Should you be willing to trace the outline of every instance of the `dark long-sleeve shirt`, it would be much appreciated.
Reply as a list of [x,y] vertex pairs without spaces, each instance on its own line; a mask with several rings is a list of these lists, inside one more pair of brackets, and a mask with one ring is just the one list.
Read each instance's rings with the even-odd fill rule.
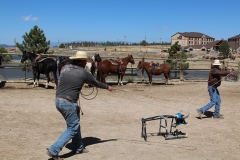
[[209,86],[213,86],[217,88],[217,87],[221,85],[221,77],[224,76],[225,76],[231,72],[229,71],[222,70],[219,68],[212,68],[210,71],[209,75],[208,84]]
[[72,101],[75,102],[78,100],[80,91],[81,91],[82,87],[85,83],[88,83],[93,85],[99,88],[107,89],[108,87],[109,86],[105,84],[98,81],[93,77],[91,73],[87,72],[83,67],[75,65],[69,64],[63,67],[60,74],[60,82],[57,89],[56,93],[56,97],[61,98],[67,99]]

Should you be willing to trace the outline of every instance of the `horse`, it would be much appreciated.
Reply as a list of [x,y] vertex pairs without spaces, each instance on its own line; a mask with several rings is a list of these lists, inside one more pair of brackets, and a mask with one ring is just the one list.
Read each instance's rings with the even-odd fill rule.
[[[45,74],[47,78],[47,82],[45,86],[45,88],[48,88],[49,83],[50,79],[49,73],[52,72],[54,77],[54,80],[55,84],[54,89],[56,89],[58,85],[57,72],[57,63],[54,59],[50,58],[45,58],[40,60],[36,60],[36,59],[38,56],[37,54],[29,52],[23,51],[23,54],[21,59],[21,63],[25,62],[28,58],[32,63],[32,67],[34,78],[33,88],[34,87],[39,86],[39,82],[40,74]],[[37,82],[34,81],[37,79]]]
[[138,70],[140,69],[145,70],[149,78],[149,84],[152,85],[152,75],[161,75],[163,72],[165,79],[165,83],[167,86],[168,82],[168,79],[171,79],[170,70],[170,66],[166,64],[160,64],[160,67],[154,66],[156,67],[152,69],[149,62],[144,62],[144,60],[140,61],[139,62],[136,69]]
[[[93,63],[92,61],[92,63],[87,62],[86,67],[85,67],[88,71],[92,73],[93,77],[95,74],[96,70],[99,63],[100,61],[101,63],[102,59],[99,54],[95,54],[92,58]],[[97,67],[95,63],[97,62]]]
[[[90,72],[91,72],[94,77],[95,74],[95,70],[96,72],[97,67],[95,63],[97,62],[97,66],[98,64],[98,63],[102,61],[102,59],[99,54],[95,54],[95,55],[91,57],[93,58],[91,58],[93,62],[92,63],[88,62],[87,63],[85,68]],[[64,65],[68,64],[72,64],[72,60],[70,59],[69,58],[69,57],[60,56],[59,59],[58,68],[59,76],[61,71],[61,70]]]
[[[110,73],[119,75],[118,76],[118,86],[119,84],[123,85],[122,81],[123,77],[125,74],[125,72],[127,68],[128,63],[130,62],[131,64],[135,64],[135,63],[134,59],[132,55],[128,55],[127,57],[121,59],[122,62],[121,67],[121,71],[120,73],[118,65],[114,65],[113,66],[112,61],[111,61],[107,59],[108,60],[103,60],[103,61],[99,63],[97,74],[97,80],[98,80],[106,84],[106,80],[105,79],[108,75]],[[120,76],[121,77],[121,81],[120,78]],[[119,82],[120,79],[120,83]]]

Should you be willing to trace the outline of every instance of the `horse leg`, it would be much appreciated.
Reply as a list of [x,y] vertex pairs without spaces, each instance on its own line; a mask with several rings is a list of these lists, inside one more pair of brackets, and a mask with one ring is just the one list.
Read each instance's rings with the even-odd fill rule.
[[168,75],[168,79],[172,80],[170,79],[172,79],[171,76],[171,72],[169,70]]
[[36,81],[35,83],[36,78],[37,74],[36,76],[37,73],[33,73],[34,78],[33,81],[34,79],[33,86],[34,87],[36,87]]
[[49,74],[50,80],[52,82],[54,82],[55,78],[52,77],[54,77],[53,73],[54,74],[52,70]]
[[168,77],[169,77],[168,73],[164,73],[165,81],[165,85],[169,84],[168,83]]
[[47,80],[47,84],[46,82],[45,88],[47,89],[49,84],[50,78],[49,73],[46,74]]
[[117,84],[120,85],[119,81],[120,79],[120,73],[118,73],[118,80]]
[[36,74],[37,76],[37,88],[39,85],[40,73],[37,72]]
[[152,74],[150,74],[149,77],[149,84],[152,85]]
[[142,80],[140,81],[144,82],[144,69],[142,69],[142,76],[141,74]]
[[122,80],[123,80],[124,73],[122,73],[121,76],[121,82],[120,80],[121,87],[123,84]]
[[106,80],[107,74],[102,74],[101,77],[101,82],[106,84]]
[[55,84],[54,89],[56,89],[58,85],[57,72],[56,70],[54,73],[53,71],[54,80]]
[[147,74],[149,78],[149,84],[152,85],[152,74],[149,72],[147,72]]

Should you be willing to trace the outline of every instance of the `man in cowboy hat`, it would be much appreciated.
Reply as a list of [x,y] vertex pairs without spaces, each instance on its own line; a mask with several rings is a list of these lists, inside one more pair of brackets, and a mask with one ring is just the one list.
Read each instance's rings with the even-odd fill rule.
[[219,118],[223,119],[224,118],[223,115],[220,114],[220,108],[221,100],[219,92],[217,88],[221,85],[221,76],[225,76],[233,72],[234,71],[233,67],[231,70],[221,70],[220,67],[221,64],[219,60],[217,59],[215,59],[209,74],[208,85],[208,90],[210,98],[211,101],[207,104],[201,108],[197,109],[197,112],[200,119],[202,119],[202,116],[204,112],[208,110],[215,105],[215,109],[213,114],[213,118]]
[[115,90],[114,88],[106,84],[100,82],[95,79],[92,74],[86,71],[85,68],[86,63],[92,61],[87,55],[86,51],[77,51],[75,57],[68,57],[72,60],[72,64],[68,64],[63,67],[61,71],[60,78],[60,82],[56,92],[56,106],[57,110],[61,113],[65,120],[67,125],[67,129],[63,132],[56,142],[49,148],[47,150],[47,154],[54,159],[59,159],[58,154],[66,144],[70,140],[72,139],[73,150],[73,154],[83,153],[87,153],[89,151],[83,146],[80,128],[80,108],[77,103],[79,98],[79,94],[84,84],[87,83],[95,86],[100,88],[109,90],[110,92],[114,92]]

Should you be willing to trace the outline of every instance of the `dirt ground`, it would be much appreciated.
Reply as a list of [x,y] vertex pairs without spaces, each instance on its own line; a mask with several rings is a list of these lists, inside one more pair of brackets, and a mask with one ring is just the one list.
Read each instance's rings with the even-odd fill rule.
[[[240,83],[223,81],[219,89],[222,98],[221,111],[225,119],[215,119],[211,118],[214,107],[206,113],[202,120],[198,119],[196,109],[206,104],[209,100],[206,82],[179,82],[174,82],[170,85],[156,84],[152,86],[145,84],[127,84],[123,86],[112,85],[117,89],[115,93],[111,93],[107,90],[99,89],[96,97],[91,100],[86,100],[81,95],[80,102],[84,114],[81,117],[81,127],[83,140],[86,147],[90,152],[86,154],[70,155],[71,141],[66,145],[60,153],[61,158],[72,160],[79,159],[91,160],[96,159],[113,160],[133,160],[138,159],[142,160],[159,159],[232,159],[240,159],[240,130],[239,107]],[[24,83],[6,83],[5,87],[0,89],[0,111],[0,139],[1,143],[0,150],[0,159],[5,160],[34,160],[38,159],[42,160],[49,159],[45,152],[48,147],[55,142],[55,141],[66,128],[65,121],[55,107],[55,92],[54,88],[46,89],[42,86],[35,88]],[[141,119],[162,115],[174,115],[182,110],[183,114],[190,113],[187,124],[178,126],[179,130],[188,134],[188,138],[167,140],[162,136],[157,136],[159,125],[159,120],[151,121],[147,122],[147,142],[141,136]],[[87,94],[91,92],[93,88],[83,88],[83,94]],[[94,90],[93,95],[86,97],[93,98],[96,90]],[[170,124],[170,119],[168,119],[168,127]]]

